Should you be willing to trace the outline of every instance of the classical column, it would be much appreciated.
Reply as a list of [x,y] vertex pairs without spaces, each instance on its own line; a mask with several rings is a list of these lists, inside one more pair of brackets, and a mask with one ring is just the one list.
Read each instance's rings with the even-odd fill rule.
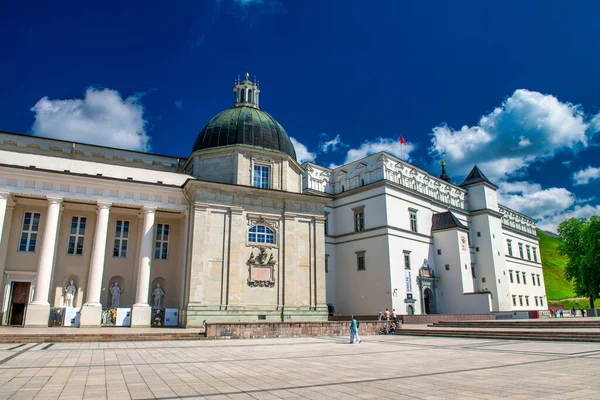
[[80,319],[80,327],[99,327],[101,323],[102,307],[100,300],[105,259],[106,247],[110,209],[111,204],[99,202],[98,204],[96,224],[89,269],[86,296],[86,301],[81,310]]
[[39,254],[34,294],[34,298],[27,309],[25,324],[26,327],[47,327],[50,310],[50,305],[48,300],[54,261],[59,221],[60,210],[62,202],[62,198],[52,198],[48,197],[48,204],[47,213],[44,224],[44,231]]
[[151,309],[148,303],[149,289],[151,273],[151,265],[154,236],[154,225],[156,208],[148,207],[143,207],[142,211],[144,216],[140,251],[138,269],[138,274],[136,296],[136,303],[132,306],[131,323],[131,327],[149,327],[151,318]]
[[8,240],[8,233],[5,238],[3,232],[4,223],[9,197],[9,193],[5,192],[0,192],[0,245],[1,245],[6,241]]

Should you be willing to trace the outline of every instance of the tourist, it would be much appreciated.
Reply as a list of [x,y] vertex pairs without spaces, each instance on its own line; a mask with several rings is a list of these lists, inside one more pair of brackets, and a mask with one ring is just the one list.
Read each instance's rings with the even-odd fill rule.
[[395,311],[395,309],[393,309],[392,312],[392,321],[394,322],[396,329],[398,326],[398,319],[397,315]]
[[390,313],[388,309],[386,308],[385,312],[384,313],[384,319],[387,321],[391,320],[390,319]]
[[582,317],[585,317],[585,311],[582,306],[580,309]]
[[571,310],[571,314],[574,318],[576,315],[576,308],[573,306]]
[[562,318],[564,317],[563,308],[560,308],[560,309],[559,313],[561,318]]
[[383,315],[381,310],[379,310],[377,317],[380,322],[382,318],[382,314]]
[[359,343],[359,344],[362,342],[359,337],[358,331],[359,323],[355,318],[353,315],[352,318],[350,326],[350,344]]

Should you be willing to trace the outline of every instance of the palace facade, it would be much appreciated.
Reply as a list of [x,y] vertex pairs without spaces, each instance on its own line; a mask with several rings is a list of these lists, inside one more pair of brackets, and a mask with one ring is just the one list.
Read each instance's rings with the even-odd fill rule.
[[382,308],[396,309],[400,314],[461,313],[545,309],[545,290],[534,220],[497,204],[495,187],[476,166],[462,185],[452,185],[444,174],[440,179],[387,153],[379,153],[332,170],[312,163],[298,164],[292,142],[281,125],[259,107],[260,87],[247,78],[233,86],[233,107],[218,114],[201,130],[187,159],[9,133],[0,133],[0,225],[1,321],[3,325],[47,326],[56,322],[56,310],[76,311],[79,327],[94,327],[106,322],[107,311],[127,316],[125,325],[144,328],[155,323],[158,316],[171,309],[177,326],[198,327],[205,321],[306,321],[327,319],[328,313],[371,314]]

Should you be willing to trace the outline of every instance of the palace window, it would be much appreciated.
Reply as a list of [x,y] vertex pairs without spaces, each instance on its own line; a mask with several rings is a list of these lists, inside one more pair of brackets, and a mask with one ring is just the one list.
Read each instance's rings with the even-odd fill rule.
[[523,245],[524,244],[520,243],[519,244],[518,243],[520,256],[523,260],[524,258]]
[[523,296],[521,295],[519,295],[519,305],[522,306],[523,306]]
[[30,252],[34,252],[35,250],[40,219],[40,213],[25,212],[22,227],[20,242],[19,247],[19,251]]
[[363,231],[365,230],[364,217],[364,206],[353,209],[354,215],[354,222],[355,232]]
[[539,299],[540,303],[540,307],[541,306],[545,305],[543,303],[543,297],[541,297]]
[[84,237],[86,225],[86,217],[78,217],[74,216],[72,219],[67,254],[72,255],[82,255],[83,249]]
[[442,250],[441,249],[437,249],[437,253],[438,255],[442,255]]
[[512,248],[512,241],[509,239],[507,239],[508,253],[511,257],[513,255]]
[[257,225],[249,228],[248,238],[248,242],[253,243],[259,243],[274,244],[274,234],[273,230],[265,226],[261,225]]
[[530,247],[529,245],[526,245],[526,251],[528,260],[531,260],[531,256]]
[[512,295],[512,298],[513,306],[516,306],[517,305],[516,300],[516,295]]
[[116,220],[116,224],[115,237],[113,251],[113,257],[126,258],[127,256],[128,235],[129,231],[129,221]]
[[357,270],[362,271],[360,270],[365,270],[365,251],[359,251],[361,252],[356,252],[357,258]]
[[167,224],[157,224],[155,253],[154,258],[157,259],[163,259],[163,260],[168,258],[168,247],[170,226]]
[[509,270],[509,273],[510,283],[514,283],[513,276],[513,270]]
[[526,272],[522,272],[523,284],[526,284]]
[[529,306],[529,296],[525,296],[526,306]]
[[535,279],[535,275],[533,272],[531,275],[532,280],[532,284],[535,286],[536,284]]
[[516,271],[516,278],[517,284],[520,284],[520,275],[519,271]]
[[448,264],[445,265],[445,270],[448,271],[450,270],[450,265]]
[[411,268],[410,261],[410,253],[408,251],[404,251],[404,263],[405,269],[409,269]]
[[537,279],[537,285],[540,286],[541,286],[540,279],[540,275],[538,275],[540,274],[536,275]]
[[410,229],[412,232],[416,232],[418,231],[417,222],[417,211],[415,210],[409,210],[410,220]]
[[258,188],[269,189],[269,175],[270,169],[268,166],[258,165],[254,165],[254,177],[253,186]]
[[538,262],[537,254],[536,249],[536,247],[532,247],[532,251],[534,260],[536,262]]
[[534,297],[535,303],[536,304],[534,305],[539,306],[539,304],[538,297],[536,296]]

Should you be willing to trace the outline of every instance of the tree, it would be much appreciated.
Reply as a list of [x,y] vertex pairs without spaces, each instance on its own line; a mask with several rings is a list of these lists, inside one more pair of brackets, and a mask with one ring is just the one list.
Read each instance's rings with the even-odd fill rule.
[[565,275],[566,279],[574,282],[574,290],[577,295],[588,297],[590,302],[590,307],[594,316],[596,316],[594,304],[594,299],[600,298],[600,216],[592,216],[589,220],[583,219],[572,218],[561,223],[558,228],[558,232],[559,236],[563,242],[558,248],[558,253],[568,257],[568,263],[565,269]]

